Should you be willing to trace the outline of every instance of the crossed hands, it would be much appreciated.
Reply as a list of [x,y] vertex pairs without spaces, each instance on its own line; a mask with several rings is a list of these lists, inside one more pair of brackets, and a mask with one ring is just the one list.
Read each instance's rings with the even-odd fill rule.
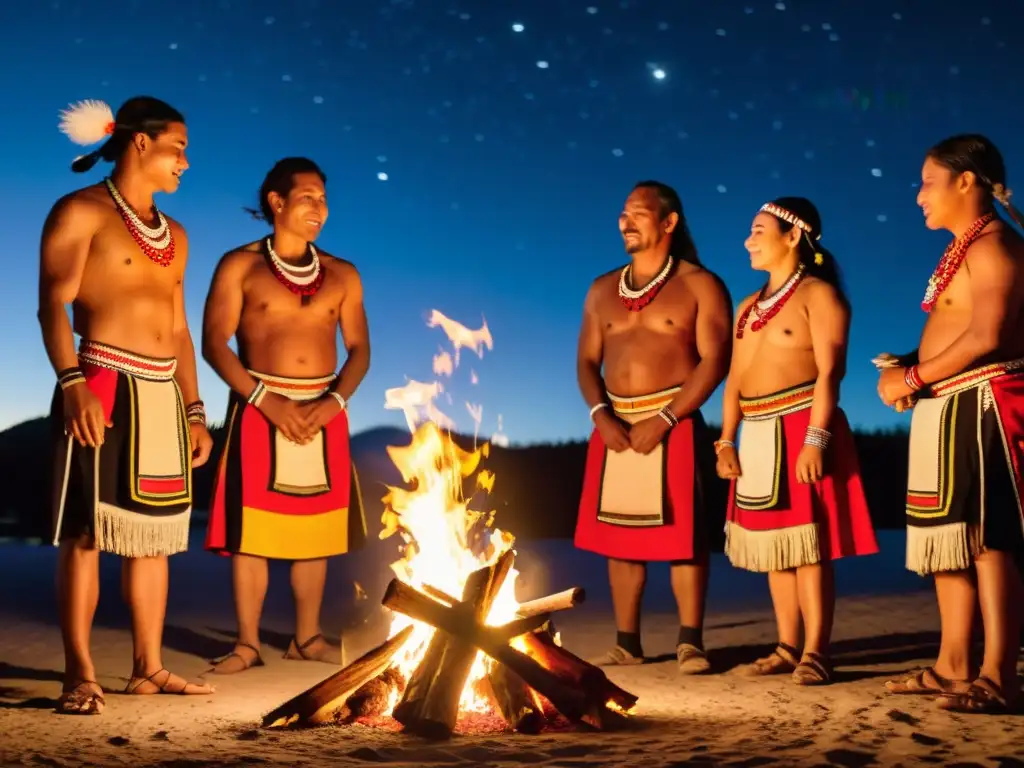
[[327,394],[315,400],[303,402],[295,401],[275,393],[268,392],[258,408],[288,441],[301,445],[308,444],[329,422],[341,412],[342,408],[337,399]]
[[649,454],[664,438],[670,428],[668,422],[657,414],[631,425],[624,422],[606,409],[603,409],[595,415],[595,425],[605,444],[612,451],[618,453],[630,449],[643,455]]

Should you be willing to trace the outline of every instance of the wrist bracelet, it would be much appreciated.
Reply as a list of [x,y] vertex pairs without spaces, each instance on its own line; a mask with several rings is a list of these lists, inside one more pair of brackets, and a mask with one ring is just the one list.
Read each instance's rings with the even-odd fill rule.
[[918,367],[916,364],[905,369],[904,380],[908,387],[915,392],[924,387],[924,383],[919,373]]
[[247,403],[258,409],[267,392],[266,386],[262,380],[259,380],[247,399]]
[[667,405],[659,411],[658,415],[666,421],[670,428],[678,425],[679,420]]
[[206,425],[207,421],[207,415],[205,410],[205,406],[202,400],[196,400],[188,405],[186,408],[187,421],[191,423]]
[[730,440],[726,440],[722,439],[714,442],[714,450],[716,456],[720,454],[725,448],[735,448],[735,443]]
[[58,383],[62,391],[79,384],[85,383],[86,379],[83,373],[79,367],[75,366],[61,371],[57,375]]
[[608,407],[608,403],[602,402],[597,404],[590,409],[590,418],[593,422],[595,415],[600,409]]
[[809,426],[806,431],[805,435],[804,444],[817,447],[823,450],[827,449],[831,435],[831,433],[825,429]]
[[336,391],[331,391],[328,395],[336,399],[340,406],[341,410],[345,410],[347,403],[346,399]]

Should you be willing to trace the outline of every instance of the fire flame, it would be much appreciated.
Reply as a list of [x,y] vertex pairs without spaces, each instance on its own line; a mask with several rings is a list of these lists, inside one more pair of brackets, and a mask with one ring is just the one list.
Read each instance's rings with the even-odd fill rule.
[[[474,571],[491,564],[513,545],[514,537],[492,526],[494,514],[471,509],[463,489],[468,485],[485,494],[493,488],[494,475],[479,465],[490,454],[487,442],[470,451],[461,449],[446,431],[455,428],[452,420],[438,409],[434,401],[444,390],[439,382],[428,383],[409,381],[405,386],[387,390],[384,407],[403,411],[412,435],[410,445],[387,449],[408,488],[389,487],[384,500],[382,539],[397,534],[403,539],[402,557],[390,565],[398,579],[418,589],[432,587],[459,599],[468,576]],[[493,341],[486,325],[474,332],[434,310],[427,325],[443,329],[453,349],[452,355],[443,350],[434,360],[434,374],[451,377],[459,362],[459,349],[468,348],[482,358],[484,348],[493,349]],[[413,633],[395,658],[394,666],[407,681],[422,659],[435,629],[398,613],[392,617],[389,638],[413,624]],[[478,683],[488,672],[493,661],[478,651],[460,700],[460,712],[489,712],[494,708],[489,698],[480,692]],[[515,596],[516,570],[511,569],[485,620],[492,626],[514,620],[518,606]],[[483,407],[466,404],[478,432]],[[387,711],[389,715],[401,696],[396,687],[391,691]]]

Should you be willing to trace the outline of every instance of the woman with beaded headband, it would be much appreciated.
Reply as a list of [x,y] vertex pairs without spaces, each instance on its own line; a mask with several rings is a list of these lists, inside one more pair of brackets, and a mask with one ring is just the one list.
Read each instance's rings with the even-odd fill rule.
[[[101,159],[114,164],[110,177],[63,197],[50,212],[42,233],[39,316],[45,346],[58,378],[51,413],[55,441],[54,544],[59,545],[58,582],[66,663],[64,685],[56,711],[68,714],[99,714],[105,702],[88,646],[99,585],[98,555],[105,551],[123,557],[124,589],[132,614],[134,664],[127,694],[209,694],[212,687],[188,682],[163,667],[161,645],[168,584],[168,555],[187,550],[192,498],[192,470],[206,462],[212,444],[198,391],[194,349],[186,319],[183,290],[188,244],[182,227],[155,208],[154,193],[175,191],[186,168],[187,132],[182,114],[166,103],[147,96],[126,100],[115,116],[103,102],[87,100],[62,112],[60,129],[79,145],[103,144],[71,165],[74,172],[85,172]],[[68,321],[65,304],[72,304],[72,323]],[[76,353],[73,332],[82,338]]]
[[658,181],[636,183],[619,215],[619,228],[630,263],[597,278],[588,290],[579,341],[577,365],[579,385],[594,425],[589,444],[574,540],[576,547],[607,557],[616,624],[616,643],[594,662],[603,665],[639,664],[644,658],[640,634],[642,596],[649,562],[668,562],[680,623],[676,646],[677,670],[682,674],[706,673],[711,668],[703,644],[704,605],[707,585],[709,541],[705,506],[700,482],[701,444],[705,428],[700,409],[725,375],[729,357],[732,321],[728,292],[717,276],[700,265],[676,191]]
[[[971,134],[949,137],[926,152],[918,201],[929,229],[948,231],[954,236],[928,281],[922,306],[927,315],[918,349],[907,356],[881,355],[874,361],[880,369],[879,396],[889,406],[912,409],[906,508],[907,518],[907,568],[923,575],[934,574],[941,624],[941,643],[936,663],[903,680],[888,681],[887,688],[894,693],[939,694],[942,707],[963,712],[1005,712],[1020,702],[1017,667],[1023,599],[1020,569],[1024,561],[1024,338],[1024,239],[996,213],[1000,207],[1020,225],[1021,215],[1011,204],[1003,158],[993,143],[983,135]],[[979,670],[972,665],[970,655],[975,611],[980,607],[986,645]]]
[[[208,296],[204,320],[204,357],[230,388],[226,444],[217,469],[205,547],[221,555],[231,556],[238,635],[232,652],[214,661],[213,673],[231,675],[262,664],[258,626],[268,581],[268,558],[289,561],[296,609],[295,631],[285,658],[338,664],[342,651],[321,635],[320,614],[329,558],[360,548],[366,532],[358,481],[349,451],[348,403],[369,368],[370,346],[360,278],[355,266],[313,246],[327,218],[326,176],[312,160],[295,157],[280,160],[266,175],[259,194],[259,211],[249,211],[274,227],[270,235],[225,254],[218,267]],[[337,372],[337,336],[340,329],[348,356]],[[237,354],[229,345],[233,336],[237,343]]]
[[[763,205],[755,217],[745,244],[753,269],[768,272],[766,285],[739,305],[731,364],[725,388],[721,437],[715,442],[718,475],[731,481],[726,530],[726,555],[735,567],[768,574],[780,640],[771,655],[737,669],[737,673],[756,676],[787,673],[799,685],[826,685],[833,679],[829,650],[835,600],[833,562],[841,557],[874,554],[878,549],[860,478],[859,464],[852,433],[837,398],[845,370],[851,309],[840,285],[838,265],[830,252],[820,245],[821,219],[815,206],[805,198],[785,197]],[[743,427],[737,450],[737,431]]]

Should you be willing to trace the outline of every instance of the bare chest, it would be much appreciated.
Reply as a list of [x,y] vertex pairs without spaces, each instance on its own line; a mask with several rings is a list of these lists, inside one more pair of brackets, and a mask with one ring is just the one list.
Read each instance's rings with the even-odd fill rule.
[[333,327],[337,321],[339,308],[344,295],[336,277],[328,273],[319,289],[304,302],[302,295],[291,289],[274,275],[265,265],[261,265],[247,280],[243,307],[242,322],[272,322],[276,324],[292,323],[302,327],[327,323]]
[[601,305],[600,317],[603,329],[606,334],[619,334],[635,332],[651,332],[667,334],[692,334],[696,318],[696,302],[690,293],[677,284],[670,284],[665,286],[651,302],[638,311],[631,311],[625,307],[616,292],[605,297]]
[[181,264],[173,260],[166,266],[157,263],[145,254],[118,218],[116,223],[101,229],[92,240],[82,280],[83,288],[92,291],[100,291],[105,294],[129,292],[172,295],[182,276]]
[[801,302],[790,300],[775,311],[765,310],[758,311],[756,303],[747,316],[742,339],[737,342],[742,347],[746,342],[752,346],[766,343],[773,346],[787,348],[803,348],[811,346],[811,338],[806,309]]

